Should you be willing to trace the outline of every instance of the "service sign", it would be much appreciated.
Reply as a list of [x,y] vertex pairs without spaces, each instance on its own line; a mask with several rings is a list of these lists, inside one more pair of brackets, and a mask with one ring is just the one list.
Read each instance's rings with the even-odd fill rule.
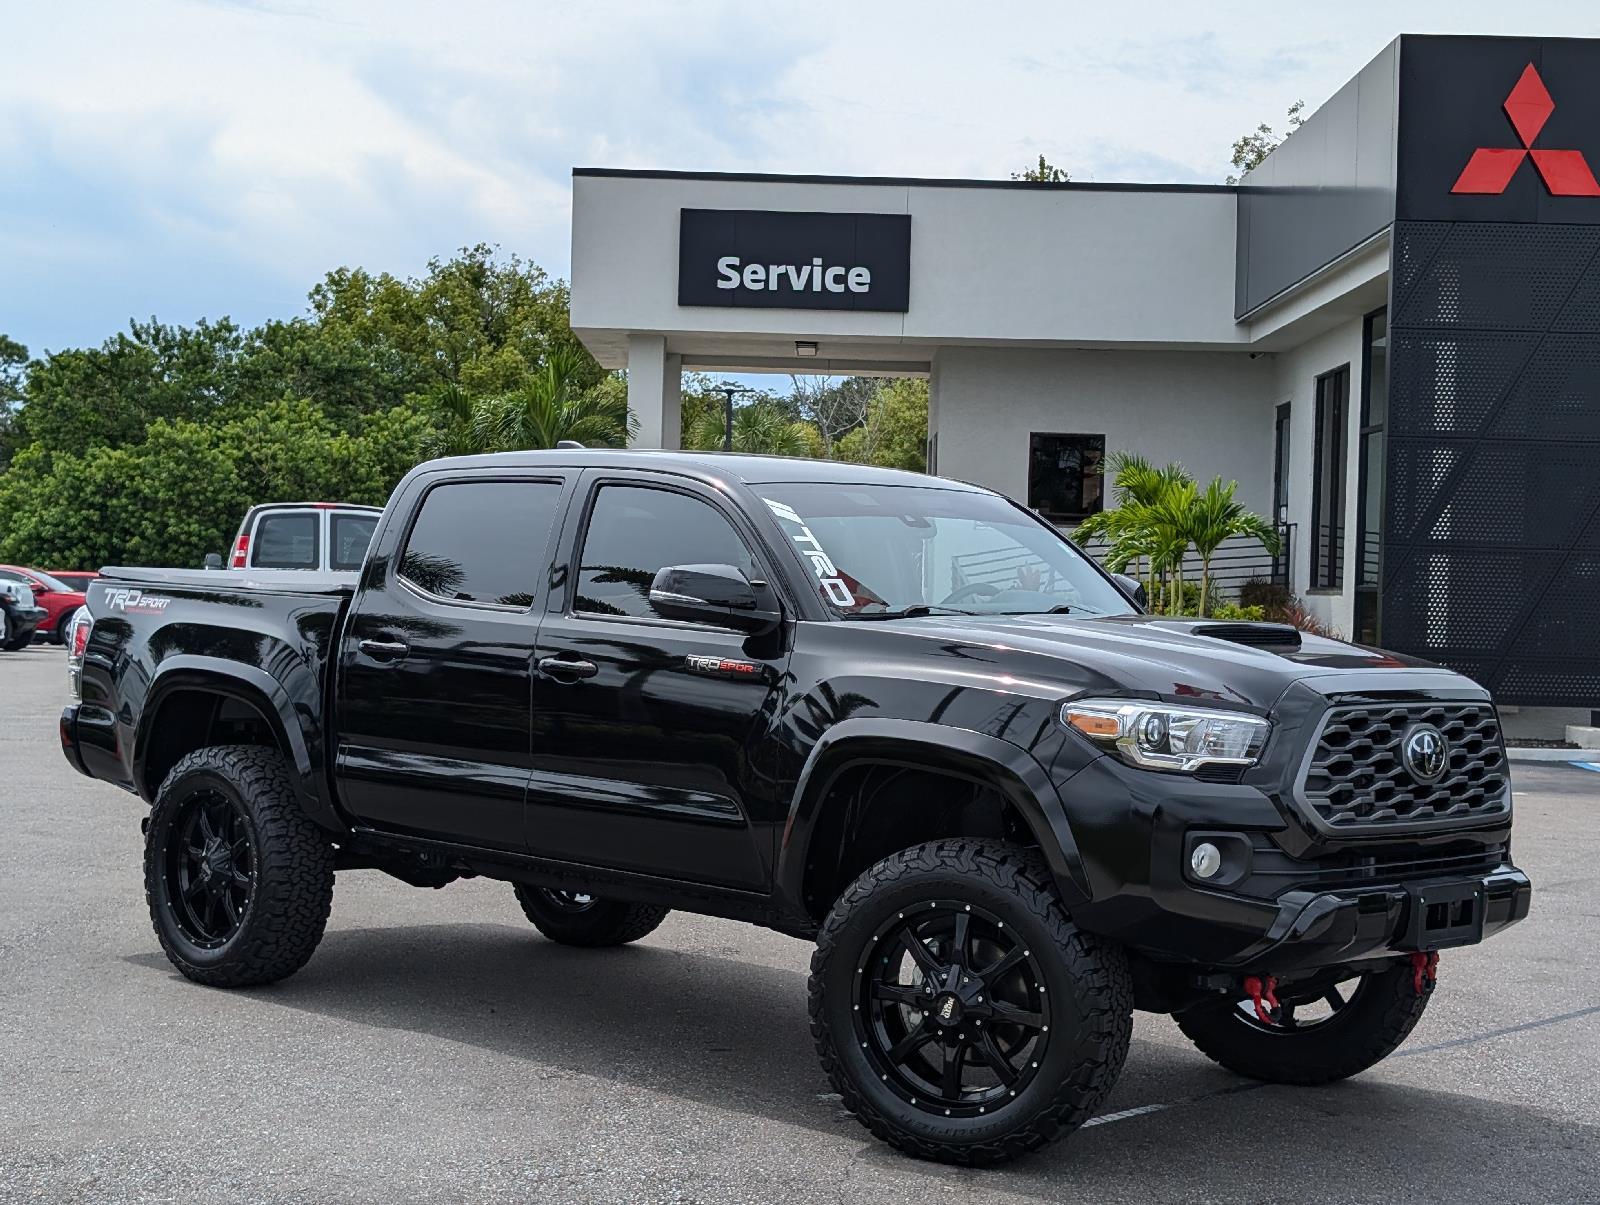
[[706,306],[906,312],[909,303],[910,215],[900,214],[681,209],[678,303],[683,306]]

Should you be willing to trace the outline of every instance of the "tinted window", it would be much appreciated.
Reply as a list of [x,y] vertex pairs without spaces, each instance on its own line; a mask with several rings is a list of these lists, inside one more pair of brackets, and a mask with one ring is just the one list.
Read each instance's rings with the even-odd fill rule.
[[629,486],[605,486],[600,489],[588,525],[581,557],[575,611],[605,614],[639,616],[654,615],[647,596],[656,572],[664,566],[688,564],[732,564],[754,578],[756,566],[745,544],[728,520],[714,506],[690,496],[666,490]]
[[367,514],[344,514],[336,513],[331,516],[330,553],[329,563],[331,568],[337,570],[355,570],[361,567],[377,523],[378,516]]
[[399,573],[418,588],[447,599],[520,607],[531,605],[538,581],[547,573],[546,548],[563,487],[557,482],[487,481],[444,484],[433,488],[426,495],[402,555]]
[[1034,433],[1030,437],[1028,505],[1050,518],[1079,521],[1102,510],[1105,439],[1104,435]]
[[260,568],[313,569],[318,568],[318,527],[320,516],[314,512],[281,512],[267,514],[258,519],[251,551],[251,565]]

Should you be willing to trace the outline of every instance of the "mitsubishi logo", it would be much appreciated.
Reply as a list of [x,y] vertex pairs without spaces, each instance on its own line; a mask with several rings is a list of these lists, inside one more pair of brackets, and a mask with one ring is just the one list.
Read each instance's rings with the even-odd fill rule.
[[1516,148],[1480,147],[1475,150],[1451,190],[1455,194],[1503,194],[1525,158],[1530,157],[1550,194],[1557,196],[1600,196],[1600,188],[1581,150],[1533,148],[1533,144],[1556,106],[1534,65],[1530,62],[1502,105],[1522,145]]

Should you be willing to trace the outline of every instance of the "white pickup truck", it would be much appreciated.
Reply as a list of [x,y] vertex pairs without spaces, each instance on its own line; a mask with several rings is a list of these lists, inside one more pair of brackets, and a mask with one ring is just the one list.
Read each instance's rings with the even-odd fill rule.
[[234,541],[228,563],[228,569],[281,570],[310,570],[330,573],[359,571],[383,508],[330,502],[292,502],[258,504],[246,513]]

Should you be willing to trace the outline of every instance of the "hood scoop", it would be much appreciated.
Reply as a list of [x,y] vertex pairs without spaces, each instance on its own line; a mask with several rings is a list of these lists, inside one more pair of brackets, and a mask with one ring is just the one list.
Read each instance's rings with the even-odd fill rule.
[[1219,623],[1199,625],[1192,629],[1193,634],[1258,648],[1275,653],[1296,653],[1301,647],[1301,632],[1292,625],[1262,622],[1243,622],[1239,623]]

